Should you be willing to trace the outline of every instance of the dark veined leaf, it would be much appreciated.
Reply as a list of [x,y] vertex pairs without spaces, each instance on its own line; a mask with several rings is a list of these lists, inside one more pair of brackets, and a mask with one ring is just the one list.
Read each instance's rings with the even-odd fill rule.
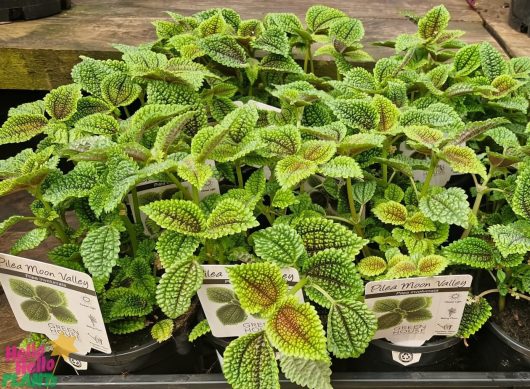
[[263,128],[260,132],[260,137],[266,146],[266,150],[276,155],[283,156],[295,154],[299,150],[301,143],[301,136],[300,131],[295,125],[286,125],[284,126],[272,126]]
[[399,67],[401,63],[395,59],[391,58],[382,58],[376,62],[375,66],[373,71],[376,82],[380,84],[385,81],[394,77],[394,74]]
[[377,321],[374,314],[368,308],[365,303],[354,300],[342,300],[333,304],[328,315],[328,323],[327,327],[328,339],[328,350],[332,352],[337,358],[357,358],[366,350],[377,329]]
[[330,105],[335,115],[344,123],[349,126],[366,130],[375,129],[380,120],[378,112],[374,106],[365,100],[354,99],[352,100],[336,100],[330,103]]
[[267,28],[276,27],[288,33],[292,34],[296,34],[298,31],[303,29],[302,25],[300,21],[296,15],[292,13],[268,13],[264,19],[264,23]]
[[244,335],[232,341],[228,346],[223,354],[223,371],[228,383],[234,388],[241,389],[249,389],[262,388],[279,389],[280,385],[278,375],[279,373],[274,351],[263,331],[257,333]]
[[310,140],[303,143],[302,144],[298,153],[302,158],[308,161],[311,161],[317,164],[321,164],[326,162],[330,160],[336,152],[336,148],[335,143],[330,141],[316,140]]
[[320,251],[333,248],[343,250],[352,258],[359,253],[362,248],[368,241],[359,237],[354,233],[342,225],[321,217],[311,217],[300,219],[294,226],[301,238],[309,254],[314,254]]
[[24,220],[28,220],[28,217],[16,215],[13,215],[5,219],[1,222],[0,223],[0,236],[4,234],[5,232],[18,223]]
[[448,263],[447,259],[445,257],[438,255],[429,255],[422,258],[418,261],[418,276],[433,276],[438,275],[447,267]]
[[501,54],[488,42],[482,42],[479,49],[480,57],[481,64],[484,75],[491,81],[502,74],[506,73],[507,69],[507,66]]
[[122,62],[111,60],[97,60],[89,57],[81,56],[82,61],[74,66],[71,73],[73,81],[78,85],[80,85],[82,89],[96,96],[101,96],[101,82],[106,76],[118,71],[118,67],[124,66],[124,72],[126,69],[126,65]]
[[376,95],[372,100],[372,104],[378,114],[379,120],[377,127],[377,130],[383,133],[389,132],[397,125],[399,116],[399,111],[397,107],[388,99],[380,95]]
[[101,84],[101,94],[104,100],[116,107],[129,105],[136,100],[142,91],[141,86],[133,82],[131,78],[128,75],[120,73],[115,73],[105,77]]
[[496,117],[481,121],[468,122],[458,135],[451,143],[458,145],[476,137],[491,129],[496,128],[504,124],[508,124],[509,120],[503,117]]
[[147,322],[145,317],[133,318],[122,319],[108,323],[109,331],[114,334],[121,335],[132,333],[138,331],[146,327]]
[[45,305],[39,302],[32,300],[26,300],[21,303],[20,307],[29,320],[37,322],[44,322],[49,321],[51,317],[49,311]]
[[471,45],[467,45],[460,49],[455,55],[453,65],[455,72],[456,76],[464,76],[468,75],[474,71],[481,66],[480,45],[476,44]]
[[208,18],[204,20],[199,24],[198,29],[200,35],[204,37],[210,35],[216,34],[220,34],[224,33],[227,29],[227,24],[221,12],[219,11]]
[[432,39],[436,37],[447,28],[450,19],[450,15],[447,9],[442,5],[433,8],[422,17],[418,22],[418,33],[420,37],[427,40]]
[[287,286],[283,278],[279,266],[266,262],[259,262],[261,263],[243,264],[227,268],[230,281],[242,307],[250,314],[259,313],[270,314],[275,305],[287,294]]
[[20,279],[9,278],[9,284],[12,291],[17,295],[23,297],[31,298],[35,296],[36,294],[34,287],[29,283]]
[[[308,297],[320,305],[329,308],[333,302],[317,289],[322,288],[333,300],[346,300],[355,299],[362,295],[363,291],[363,283],[360,276],[356,270],[351,257],[346,252],[335,249],[328,249],[319,252],[304,261],[302,272],[307,276],[309,283],[305,290]],[[311,286],[316,285],[316,288]]]
[[61,86],[53,90],[45,96],[44,101],[47,113],[53,118],[57,120],[67,120],[72,117],[76,110],[78,100],[82,97],[80,87],[75,84]]
[[375,193],[376,189],[376,183],[373,181],[363,181],[365,182],[360,182],[352,185],[352,192],[354,200],[360,204],[365,204],[372,199]]
[[282,355],[280,357],[280,366],[282,371],[287,378],[298,385],[306,387],[310,389],[333,389],[330,382],[331,374],[330,361],[318,361],[308,360],[304,358],[299,358]]
[[198,163],[192,156],[188,156],[179,162],[177,168],[178,175],[183,179],[199,190],[203,189],[202,188],[213,175],[213,171],[210,165],[203,163]]
[[264,50],[269,52],[287,57],[290,53],[291,49],[288,38],[285,32],[280,29],[281,28],[273,27],[267,29],[252,43],[253,47],[259,49]]
[[480,161],[473,150],[467,146],[447,145],[442,149],[441,156],[444,160],[446,160],[454,171],[462,173],[471,173],[480,175],[481,177],[485,179],[487,175],[486,168]]
[[240,201],[228,198],[218,202],[210,214],[206,222],[206,230],[201,234],[208,239],[217,239],[223,236],[236,234],[247,230],[258,225],[257,221],[253,214],[252,210],[247,207]]
[[273,71],[282,73],[303,74],[304,72],[302,68],[296,62],[292,57],[285,57],[281,55],[275,54],[270,54],[262,58],[259,64],[260,69],[265,70]]
[[346,46],[352,46],[359,42],[364,36],[364,28],[362,23],[360,20],[351,18],[347,19],[340,18],[340,19],[332,23],[329,29],[329,35],[332,39],[336,39],[342,43]]
[[214,34],[216,35],[211,35],[203,39],[199,42],[201,49],[215,61],[225,66],[233,68],[243,68],[248,66],[247,61],[247,56],[245,51],[238,43],[235,39],[229,36]]
[[124,290],[111,305],[110,316],[111,320],[129,317],[142,316],[148,314],[152,311],[152,305],[150,301],[135,293],[128,290]]
[[113,135],[119,131],[119,124],[117,120],[113,117],[109,115],[102,113],[95,113],[86,116],[78,120],[75,124],[75,129],[81,132],[89,134],[100,135]]
[[404,228],[414,233],[432,231],[436,231],[436,226],[433,221],[428,218],[421,212],[416,212],[408,217],[404,225]]
[[11,143],[18,143],[26,141],[43,132],[48,122],[45,116],[40,114],[21,114],[9,117],[4,123],[0,129],[0,145]]
[[481,297],[466,304],[460,324],[459,330],[456,336],[466,339],[477,332],[486,322],[490,317],[492,308],[485,298]]
[[293,155],[279,161],[276,166],[275,171],[277,179],[281,186],[287,188],[293,187],[316,172],[318,167],[315,162],[306,160],[303,158],[296,155]]
[[460,188],[452,187],[454,188],[445,189],[439,193],[428,195],[420,200],[419,207],[422,212],[433,221],[437,221],[442,223],[455,224],[465,228],[468,226],[470,210],[465,191]]
[[280,224],[258,231],[252,235],[256,255],[266,261],[275,263],[283,267],[296,265],[298,260],[304,255],[305,249],[302,240],[294,229],[287,225]]
[[436,147],[444,138],[444,134],[442,131],[426,126],[410,126],[404,128],[404,132],[407,137],[412,140],[430,148]]
[[300,303],[295,296],[291,296],[284,299],[276,308],[266,323],[265,330],[268,337],[273,345],[283,354],[288,356],[306,358],[304,359],[327,361],[328,357],[326,350],[326,340],[324,330],[321,322],[314,307],[308,303]]
[[204,230],[206,226],[206,220],[203,212],[197,205],[189,201],[183,200],[162,200],[150,203],[141,207],[142,212],[162,227],[173,231],[188,235],[194,235],[198,234]]
[[162,266],[166,269],[170,268],[174,263],[186,260],[195,252],[199,245],[199,240],[194,237],[184,235],[174,231],[166,230],[161,234],[156,243],[156,247]]
[[394,225],[402,225],[406,222],[408,215],[407,210],[405,206],[395,201],[387,201],[377,205],[373,210],[373,212],[382,222]]
[[90,230],[81,244],[80,251],[85,266],[92,276],[97,277],[108,277],[118,260],[118,256],[120,247],[120,234],[116,227],[109,225]]
[[361,259],[357,265],[357,269],[362,276],[367,277],[373,277],[381,274],[385,272],[387,268],[387,263],[383,258],[376,256],[369,256]]
[[497,261],[497,255],[493,249],[488,243],[481,239],[472,237],[469,237],[464,239],[454,242],[444,248],[442,254],[454,264],[463,264],[477,268],[489,269],[494,267]]
[[152,150],[153,155],[158,158],[164,157],[179,135],[185,132],[186,127],[195,122],[196,111],[189,111],[173,118],[158,130]]
[[347,156],[338,156],[323,165],[319,167],[319,172],[325,176],[329,177],[338,178],[352,178],[361,179],[363,178],[363,174],[361,169],[357,162],[354,159]]
[[313,33],[318,32],[324,30],[328,28],[334,23],[341,19],[349,17],[345,13],[337,9],[322,5],[314,5],[307,10],[305,19],[308,27]]
[[168,269],[164,273],[157,287],[156,294],[156,299],[157,303],[164,313],[170,318],[176,318],[187,311],[191,303],[191,299],[202,284],[203,278],[203,270],[199,263],[192,258],[185,260],[176,262]]
[[184,84],[174,84],[159,80],[150,80],[147,85],[147,103],[152,104],[172,104],[191,105],[196,103],[198,99],[198,95],[191,87]]

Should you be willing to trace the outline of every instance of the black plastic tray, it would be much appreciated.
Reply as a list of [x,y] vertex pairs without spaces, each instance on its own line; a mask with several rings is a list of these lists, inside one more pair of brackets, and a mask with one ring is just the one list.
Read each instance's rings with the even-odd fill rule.
[[[333,388],[376,387],[381,388],[402,387],[457,388],[470,387],[500,387],[505,388],[530,387],[530,367],[512,350],[499,340],[485,328],[479,332],[475,338],[470,340],[469,348],[463,345],[455,350],[455,354],[443,362],[419,368],[413,365],[406,367],[396,366],[384,363],[375,357],[378,351],[371,346],[364,355],[357,359],[334,360],[332,382]],[[111,387],[116,388],[229,388],[221,373],[214,349],[205,342],[196,344],[194,352],[188,355],[172,357],[135,374],[109,375],[72,375],[72,370],[63,366],[58,369],[58,387],[65,388]],[[282,388],[294,388],[298,387],[282,379],[281,384]]]

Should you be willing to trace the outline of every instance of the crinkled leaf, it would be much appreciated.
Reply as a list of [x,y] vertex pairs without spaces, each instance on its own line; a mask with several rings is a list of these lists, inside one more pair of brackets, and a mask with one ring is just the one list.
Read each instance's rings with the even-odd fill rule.
[[395,201],[387,201],[377,205],[373,210],[373,212],[382,222],[394,225],[402,225],[406,222],[408,215],[406,207],[399,203]]
[[148,217],[164,228],[187,235],[192,235],[197,234],[204,230],[206,226],[206,221],[202,210],[195,204],[189,201],[183,200],[161,200],[142,206],[141,209]]
[[438,275],[445,269],[448,264],[448,262],[446,258],[442,256],[438,255],[429,255],[422,258],[418,261],[418,276],[433,276]]
[[466,303],[458,332],[456,336],[466,339],[475,334],[487,321],[491,316],[491,312],[492,308],[485,298],[482,297],[477,300]]
[[37,247],[45,240],[48,235],[48,232],[46,228],[35,228],[25,234],[16,241],[11,248],[10,251],[11,254],[16,255],[24,251],[33,249]]
[[175,263],[188,259],[195,251],[199,245],[199,241],[194,237],[184,235],[174,231],[166,230],[161,234],[156,243],[156,247],[162,266],[166,269],[171,267]]
[[331,103],[331,107],[335,115],[344,123],[349,126],[366,130],[375,129],[379,122],[380,118],[377,109],[370,103],[364,100],[359,100],[353,99],[351,100],[336,100]]
[[11,143],[18,143],[26,141],[43,132],[48,122],[45,116],[40,114],[22,114],[18,115],[12,116],[6,120],[0,129],[0,145]]
[[487,173],[484,165],[480,161],[473,150],[467,146],[447,145],[442,150],[441,157],[446,160],[454,171],[461,173],[470,173],[477,174],[484,178],[486,178]]
[[330,382],[331,374],[330,361],[318,361],[308,360],[304,358],[298,358],[290,356],[280,355],[280,366],[282,371],[287,378],[298,385],[306,387],[310,389],[333,389]]
[[420,200],[419,206],[421,211],[432,220],[444,223],[455,224],[467,228],[470,210],[467,196],[464,190],[460,188],[452,187],[435,194],[428,195]]
[[323,165],[319,167],[319,172],[325,176],[329,177],[340,178],[352,178],[361,179],[363,178],[363,174],[361,169],[357,162],[354,159],[347,156],[338,156]]
[[258,225],[257,221],[253,214],[252,210],[247,207],[240,201],[228,198],[218,202],[208,217],[206,224],[206,229],[202,235],[208,239],[216,239],[223,236],[236,234],[247,230]]
[[278,264],[283,267],[296,265],[299,258],[303,256],[305,252],[304,246],[300,237],[292,227],[283,224],[279,224],[259,231],[252,235],[256,255],[266,261]]
[[59,120],[67,120],[72,117],[76,110],[78,100],[82,97],[80,87],[75,84],[70,84],[61,86],[53,90],[45,96],[44,101],[47,113],[53,118]]
[[312,32],[318,32],[326,29],[339,20],[348,17],[345,13],[337,9],[322,5],[314,5],[309,8],[306,13],[305,19],[308,27]]
[[493,239],[496,247],[499,250],[503,257],[507,257],[512,254],[526,254],[530,249],[530,227],[526,222],[520,221],[515,223],[507,225],[494,225],[489,227],[488,231]]
[[136,100],[142,91],[141,86],[133,82],[131,78],[128,75],[119,73],[115,73],[105,77],[101,84],[101,94],[104,100],[116,107],[129,105]]
[[317,165],[315,162],[306,160],[299,156],[293,155],[282,160],[277,163],[275,171],[277,179],[282,187],[288,188],[296,185],[313,174],[317,171]]
[[111,274],[112,268],[117,264],[120,245],[120,233],[113,225],[107,225],[89,231],[82,243],[80,248],[80,252],[85,266],[92,276],[97,277],[106,277]]
[[376,256],[369,256],[361,259],[357,265],[357,268],[361,275],[368,277],[373,277],[381,274],[385,272],[387,268],[387,263],[383,258]]
[[450,15],[447,9],[442,5],[433,8],[422,17],[418,22],[418,33],[421,38],[426,39],[431,39],[437,36],[447,28],[450,19]]
[[164,319],[155,323],[151,329],[151,335],[157,342],[161,343],[170,338],[172,335],[174,327],[174,321],[170,319]]
[[454,264],[463,264],[477,268],[489,269],[494,267],[496,263],[496,254],[490,245],[482,239],[472,237],[468,237],[454,242],[444,248],[442,254]]
[[484,75],[491,81],[495,80],[494,79],[507,71],[507,66],[501,54],[488,42],[482,42],[479,49],[480,57],[481,64]]
[[287,56],[290,54],[291,48],[286,34],[280,29],[276,27],[272,27],[265,30],[253,43],[253,47],[259,49],[267,51],[271,53],[278,54],[283,56]]
[[235,68],[243,68],[248,66],[247,61],[247,56],[245,51],[233,37],[218,34],[214,34],[206,37],[199,42],[200,48],[215,61],[228,67]]

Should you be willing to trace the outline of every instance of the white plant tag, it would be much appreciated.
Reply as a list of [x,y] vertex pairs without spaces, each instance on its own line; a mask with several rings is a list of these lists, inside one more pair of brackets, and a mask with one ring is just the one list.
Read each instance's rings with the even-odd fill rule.
[[[261,331],[264,328],[265,320],[252,315],[247,314],[239,305],[232,286],[229,281],[226,268],[234,265],[203,265],[204,277],[203,284],[197,293],[201,304],[211,329],[213,336],[218,337],[234,337]],[[289,287],[291,287],[299,281],[299,275],[297,270],[293,268],[282,269],[283,276]],[[295,294],[299,300],[303,303],[303,292],[300,290]]]
[[422,344],[433,336],[451,336],[457,333],[463,313],[472,279],[472,275],[450,275],[446,276],[422,277],[368,282],[365,288],[365,301],[369,308],[374,311],[382,328],[377,331],[374,338],[385,338],[395,344],[407,346],[418,346]]
[[21,329],[31,332],[42,333],[54,341],[61,335],[75,338],[74,345],[78,354],[87,354],[92,348],[107,353],[112,353],[92,279],[88,274],[62,267],[21,257],[0,253],[0,281],[17,322]]

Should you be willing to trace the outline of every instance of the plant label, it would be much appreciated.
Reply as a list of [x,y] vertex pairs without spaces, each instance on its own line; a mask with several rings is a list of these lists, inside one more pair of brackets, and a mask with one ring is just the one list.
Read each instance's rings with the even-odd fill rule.
[[472,279],[472,275],[449,275],[445,276],[422,277],[368,282],[365,288],[365,301],[369,308],[376,314],[378,322],[378,330],[375,335],[375,339],[384,338],[395,344],[407,346],[418,346],[422,344],[433,336],[451,336],[457,333],[463,313]]
[[[197,293],[201,304],[211,329],[213,336],[218,337],[234,337],[256,332],[264,330],[265,320],[253,315],[247,314],[240,305],[232,286],[229,280],[226,268],[230,266],[220,265],[203,265],[204,277],[203,284]],[[299,280],[299,275],[297,270],[293,268],[282,269],[283,276],[289,287],[294,286]],[[303,301],[303,295],[301,290],[295,294],[302,303]]]
[[87,354],[92,348],[105,353],[112,353],[92,279],[89,275],[78,271],[26,258],[0,253],[0,282],[19,326],[23,330],[31,332],[42,333],[52,340],[58,339],[61,335],[75,338],[74,345],[78,354]]

